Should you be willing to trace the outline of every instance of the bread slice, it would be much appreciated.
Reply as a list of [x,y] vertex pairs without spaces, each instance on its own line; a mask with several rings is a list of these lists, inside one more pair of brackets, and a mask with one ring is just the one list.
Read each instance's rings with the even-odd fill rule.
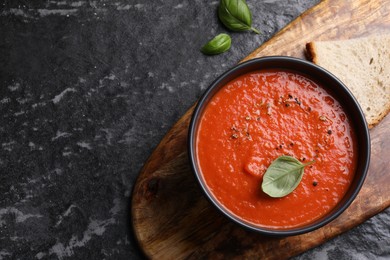
[[329,41],[317,41],[306,43],[306,49],[308,56],[313,62],[329,71],[341,80],[350,90],[356,98],[360,105],[365,115],[369,128],[373,127],[381,121],[390,111],[390,34],[377,36],[372,36],[347,40]]

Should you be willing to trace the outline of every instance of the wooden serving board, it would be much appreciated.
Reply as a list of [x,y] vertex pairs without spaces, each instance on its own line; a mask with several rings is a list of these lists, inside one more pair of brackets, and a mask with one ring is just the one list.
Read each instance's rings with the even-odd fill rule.
[[[390,161],[388,157],[390,146],[390,116],[386,117],[381,123],[370,131],[372,152],[368,176],[358,196],[351,206],[337,219],[320,229],[303,235],[283,238],[269,238],[248,231],[231,222],[214,209],[203,195],[190,168],[187,153],[186,141],[189,123],[194,107],[192,107],[170,130],[152,154],[141,171],[133,190],[132,201],[132,223],[135,234],[140,246],[147,257],[155,259],[209,258],[214,259],[248,258],[265,259],[283,259],[296,255],[320,244],[361,223],[390,206]],[[356,0],[352,1],[336,0],[330,0],[322,2],[303,14],[243,60],[272,55],[286,55],[304,58],[304,45],[310,41],[352,38],[374,34],[390,33],[390,1]]]

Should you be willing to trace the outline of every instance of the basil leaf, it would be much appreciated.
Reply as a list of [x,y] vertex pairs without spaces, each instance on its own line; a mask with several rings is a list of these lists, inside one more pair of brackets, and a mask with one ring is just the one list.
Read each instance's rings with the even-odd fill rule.
[[303,164],[295,158],[290,156],[281,156],[274,160],[271,164],[267,170],[263,177],[263,181],[261,187],[264,192],[270,196],[276,198],[283,197],[291,193],[299,184],[302,178],[304,171],[304,167],[314,163],[313,161]]
[[221,0],[218,10],[218,14],[219,18],[224,25],[231,30],[236,31],[242,31],[251,30],[258,34],[260,33],[258,30],[252,27],[252,16],[248,6],[247,5],[245,0]]
[[201,51],[205,54],[210,55],[214,55],[222,53],[230,49],[231,43],[231,37],[226,34],[222,33],[216,36],[201,48]]

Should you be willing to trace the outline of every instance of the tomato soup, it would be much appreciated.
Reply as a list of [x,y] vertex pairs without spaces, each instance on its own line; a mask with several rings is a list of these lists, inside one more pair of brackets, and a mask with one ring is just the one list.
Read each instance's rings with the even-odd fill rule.
[[[353,179],[356,166],[356,141],[348,117],[337,100],[318,84],[304,76],[291,71],[262,70],[243,75],[231,81],[215,94],[204,110],[196,136],[196,146],[198,166],[208,188],[219,203],[239,218],[256,225],[269,228],[286,229],[303,226],[323,216],[334,208],[343,197]],[[299,185],[293,192],[282,198],[273,198],[264,193],[261,188],[262,178],[270,164],[281,155],[293,156],[303,163],[315,160],[314,164],[305,168],[303,177]]]

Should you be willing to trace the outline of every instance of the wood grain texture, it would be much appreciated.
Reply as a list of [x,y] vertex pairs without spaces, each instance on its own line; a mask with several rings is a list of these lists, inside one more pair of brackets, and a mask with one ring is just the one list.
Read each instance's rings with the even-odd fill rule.
[[[389,174],[390,162],[386,156],[390,147],[390,116],[386,117],[381,123],[370,131],[372,154],[368,175],[361,191],[350,207],[338,218],[322,228],[304,235],[284,238],[269,238],[245,230],[232,223],[214,209],[202,194],[189,165],[186,142],[189,122],[194,107],[193,105],[171,129],[156,148],[142,169],[133,190],[131,210],[133,228],[140,246],[147,257],[155,259],[210,258],[214,259],[237,258],[283,259],[296,255],[316,246],[361,223],[390,206],[390,178]],[[310,41],[353,38],[382,33],[390,33],[390,1],[372,1],[366,0],[352,1],[330,0],[323,2],[304,13],[247,57],[243,61],[263,56],[274,55],[286,55],[304,58],[304,45]]]

